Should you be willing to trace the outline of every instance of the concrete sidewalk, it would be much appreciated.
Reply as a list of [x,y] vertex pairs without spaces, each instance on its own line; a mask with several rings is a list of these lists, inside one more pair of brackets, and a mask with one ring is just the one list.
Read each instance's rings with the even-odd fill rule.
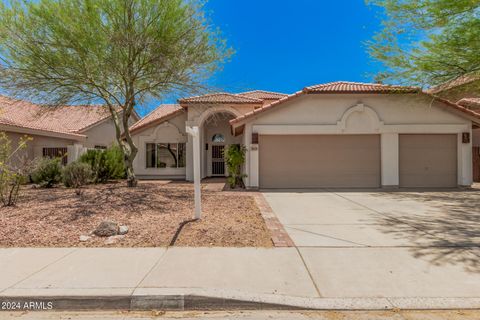
[[[383,281],[371,282],[369,292],[376,292],[376,295],[350,296],[349,283],[341,283],[344,279],[340,277],[337,288],[345,288],[344,294],[338,289],[334,295],[322,295],[322,286],[331,287],[336,278],[334,269],[328,277],[318,273],[317,265],[322,263],[322,258],[329,259],[326,249],[319,248],[316,254],[311,247],[304,257],[298,248],[174,248],[34,248],[0,249],[0,301],[21,302],[38,301],[53,302],[55,309],[125,309],[142,310],[167,308],[179,310],[194,309],[229,309],[233,308],[252,309],[265,308],[340,309],[425,309],[480,308],[480,291],[467,287],[463,295],[459,290],[449,291],[445,286],[449,280],[437,274],[439,286],[435,295],[428,296],[421,281],[411,280],[419,289],[420,296],[410,294],[391,296],[382,294]],[[399,283],[390,285],[402,288],[403,279],[397,279]],[[480,289],[479,282],[471,284]],[[313,254],[318,260],[312,259]]]

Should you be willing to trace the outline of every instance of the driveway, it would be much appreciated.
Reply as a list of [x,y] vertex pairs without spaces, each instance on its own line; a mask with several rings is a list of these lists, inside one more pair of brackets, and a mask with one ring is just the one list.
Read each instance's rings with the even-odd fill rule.
[[480,297],[480,189],[446,191],[400,191],[388,192],[349,190],[287,191],[264,191],[265,197],[294,242],[322,296],[329,297],[442,297]]

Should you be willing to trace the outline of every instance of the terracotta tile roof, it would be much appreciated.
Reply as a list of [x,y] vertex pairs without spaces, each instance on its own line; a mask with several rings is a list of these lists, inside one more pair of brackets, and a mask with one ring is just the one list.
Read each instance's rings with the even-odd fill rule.
[[250,91],[236,94],[239,96],[263,100],[278,100],[289,95],[281,93],[267,91],[259,90],[253,90],[255,91]]
[[35,104],[27,101],[17,100],[4,96],[0,96],[0,124],[38,130],[67,134],[81,135],[82,131],[110,117],[109,110],[103,106],[99,105],[52,106],[47,106]]
[[362,83],[342,81],[328,83],[316,85],[307,87],[302,90],[306,93],[414,93],[419,92],[422,90],[416,87],[402,86],[381,84],[371,83]]
[[307,87],[302,90],[266,105],[262,107],[238,117],[229,121],[231,125],[237,124],[247,119],[269,110],[277,106],[293,99],[301,95],[308,94],[328,93],[333,94],[369,93],[381,94],[388,93],[422,93],[433,97],[437,101],[441,102],[448,106],[449,108],[474,118],[480,120],[480,114],[445,99],[434,97],[432,95],[417,88],[386,85],[379,84],[359,83],[341,81]]
[[425,91],[428,93],[435,94],[455,88],[464,85],[480,80],[480,74],[466,74],[436,86],[434,86]]
[[465,107],[470,108],[479,109],[480,107],[480,98],[464,98],[460,100],[456,103],[458,104]]
[[168,118],[186,111],[178,104],[162,104],[143,118],[138,121],[130,127],[130,132],[132,133],[155,125],[167,119]]
[[443,103],[448,106],[457,111],[459,111],[464,114],[470,116],[470,118],[474,118],[476,123],[480,125],[480,113],[478,113],[465,107],[458,104],[454,103],[449,100],[441,98],[425,92],[425,94],[431,97],[436,101],[442,102]]
[[225,103],[234,104],[244,104],[248,103],[253,104],[261,104],[262,100],[254,98],[227,93],[213,93],[209,94],[180,99],[179,102],[181,104],[198,104],[202,103],[215,104],[221,104]]

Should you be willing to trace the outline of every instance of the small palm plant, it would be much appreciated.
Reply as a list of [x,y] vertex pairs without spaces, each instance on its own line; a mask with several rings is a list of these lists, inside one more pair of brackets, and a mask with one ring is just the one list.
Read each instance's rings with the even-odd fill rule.
[[228,170],[229,174],[228,181],[230,187],[233,188],[240,187],[244,187],[243,178],[247,176],[246,174],[242,174],[242,166],[245,161],[246,147],[242,145],[237,144],[233,144],[228,146],[224,152],[224,156]]

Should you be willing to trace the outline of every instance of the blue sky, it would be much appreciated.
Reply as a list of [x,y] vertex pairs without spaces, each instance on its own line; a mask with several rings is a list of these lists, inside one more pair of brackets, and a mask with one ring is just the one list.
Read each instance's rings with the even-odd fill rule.
[[[224,68],[209,81],[213,87],[229,92],[238,92],[254,89],[259,89],[290,93],[297,91],[308,85],[340,80],[371,82],[374,74],[381,66],[368,57],[364,43],[380,28],[379,12],[377,7],[367,6],[363,0],[210,0],[205,7],[215,25],[221,29],[224,36],[236,52]],[[167,102],[175,102],[174,97],[170,97]]]

